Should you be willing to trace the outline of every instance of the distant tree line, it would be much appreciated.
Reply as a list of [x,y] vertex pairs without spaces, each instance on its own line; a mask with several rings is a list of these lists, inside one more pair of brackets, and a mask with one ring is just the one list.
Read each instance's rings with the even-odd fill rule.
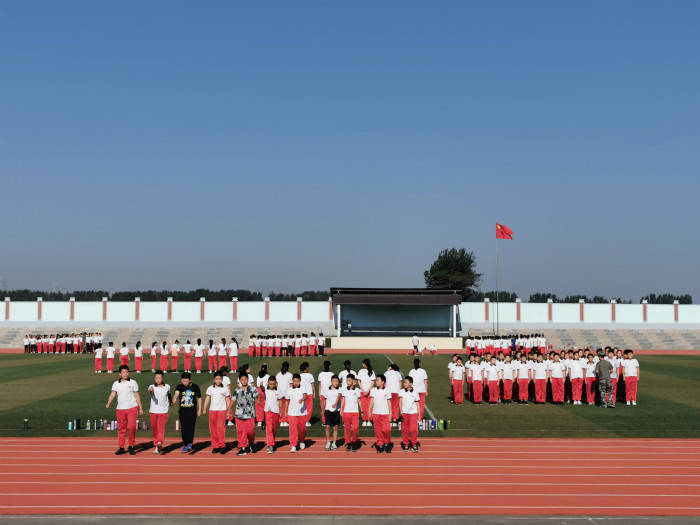
[[75,297],[76,301],[99,301],[106,297],[111,301],[133,301],[135,297],[139,297],[141,301],[166,301],[168,297],[172,297],[174,301],[198,301],[202,296],[208,301],[231,301],[233,297],[237,297],[239,301],[260,301],[269,296],[272,301],[294,301],[299,297],[306,301],[327,300],[330,295],[330,290],[312,291],[306,291],[298,293],[271,292],[264,296],[261,292],[242,289],[217,290],[199,289],[189,291],[165,290],[121,291],[112,293],[101,290],[79,290],[71,292],[53,292],[37,290],[20,289],[18,290],[0,290],[0,298],[9,297],[14,301],[34,301],[39,296],[45,301],[68,301],[71,297]]

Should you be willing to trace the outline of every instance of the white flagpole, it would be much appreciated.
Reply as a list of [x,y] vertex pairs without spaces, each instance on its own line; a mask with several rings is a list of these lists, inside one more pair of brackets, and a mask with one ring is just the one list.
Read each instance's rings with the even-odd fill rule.
[[495,332],[498,336],[499,328],[499,243],[497,237],[496,270],[496,328]]

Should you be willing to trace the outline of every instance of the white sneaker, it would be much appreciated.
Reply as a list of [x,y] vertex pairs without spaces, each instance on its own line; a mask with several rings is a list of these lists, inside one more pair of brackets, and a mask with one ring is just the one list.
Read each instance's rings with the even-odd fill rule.
[[262,422],[257,422],[257,426],[258,428],[262,427]]
[[629,402],[628,400],[626,403],[627,406],[630,406],[631,404],[630,400]]
[[637,402],[636,401],[632,401],[632,405],[635,406],[637,405]]
[[331,450],[337,450],[338,448],[338,447],[335,441],[331,443]]
[[231,421],[230,420],[227,424],[227,426],[231,426],[229,427],[235,426],[233,422]]
[[307,421],[305,425],[307,427],[311,427],[311,426],[310,422]]
[[301,450],[305,449],[305,441],[304,443],[303,441],[299,443],[299,449]]
[[331,450],[331,442],[326,442],[325,449],[326,451]]
[[292,446],[290,450],[291,453],[295,453],[297,450],[297,448],[293,446]]

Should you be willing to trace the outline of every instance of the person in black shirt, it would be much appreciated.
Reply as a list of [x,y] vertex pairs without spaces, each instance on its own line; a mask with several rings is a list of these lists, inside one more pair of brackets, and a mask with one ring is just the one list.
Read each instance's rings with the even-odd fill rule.
[[176,387],[172,402],[173,405],[179,402],[179,418],[181,429],[181,433],[183,444],[183,453],[193,453],[193,442],[195,430],[195,425],[197,417],[201,415],[202,409],[202,405],[201,392],[199,386],[191,382],[191,375],[188,371],[181,374],[181,384]]

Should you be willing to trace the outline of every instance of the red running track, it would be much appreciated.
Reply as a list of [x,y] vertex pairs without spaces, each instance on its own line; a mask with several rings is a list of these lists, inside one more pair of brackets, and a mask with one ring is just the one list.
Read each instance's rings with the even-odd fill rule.
[[700,439],[497,439],[423,438],[421,453],[404,453],[397,446],[392,454],[378,454],[367,445],[355,454],[342,450],[326,452],[320,441],[293,455],[285,446],[272,455],[261,452],[241,458],[233,451],[223,456],[211,454],[208,447],[193,455],[183,455],[177,450],[160,457],[147,450],[132,456],[114,456],[114,439],[98,438],[1,438],[0,443],[0,514],[334,514],[372,514],[625,515],[700,515]]

